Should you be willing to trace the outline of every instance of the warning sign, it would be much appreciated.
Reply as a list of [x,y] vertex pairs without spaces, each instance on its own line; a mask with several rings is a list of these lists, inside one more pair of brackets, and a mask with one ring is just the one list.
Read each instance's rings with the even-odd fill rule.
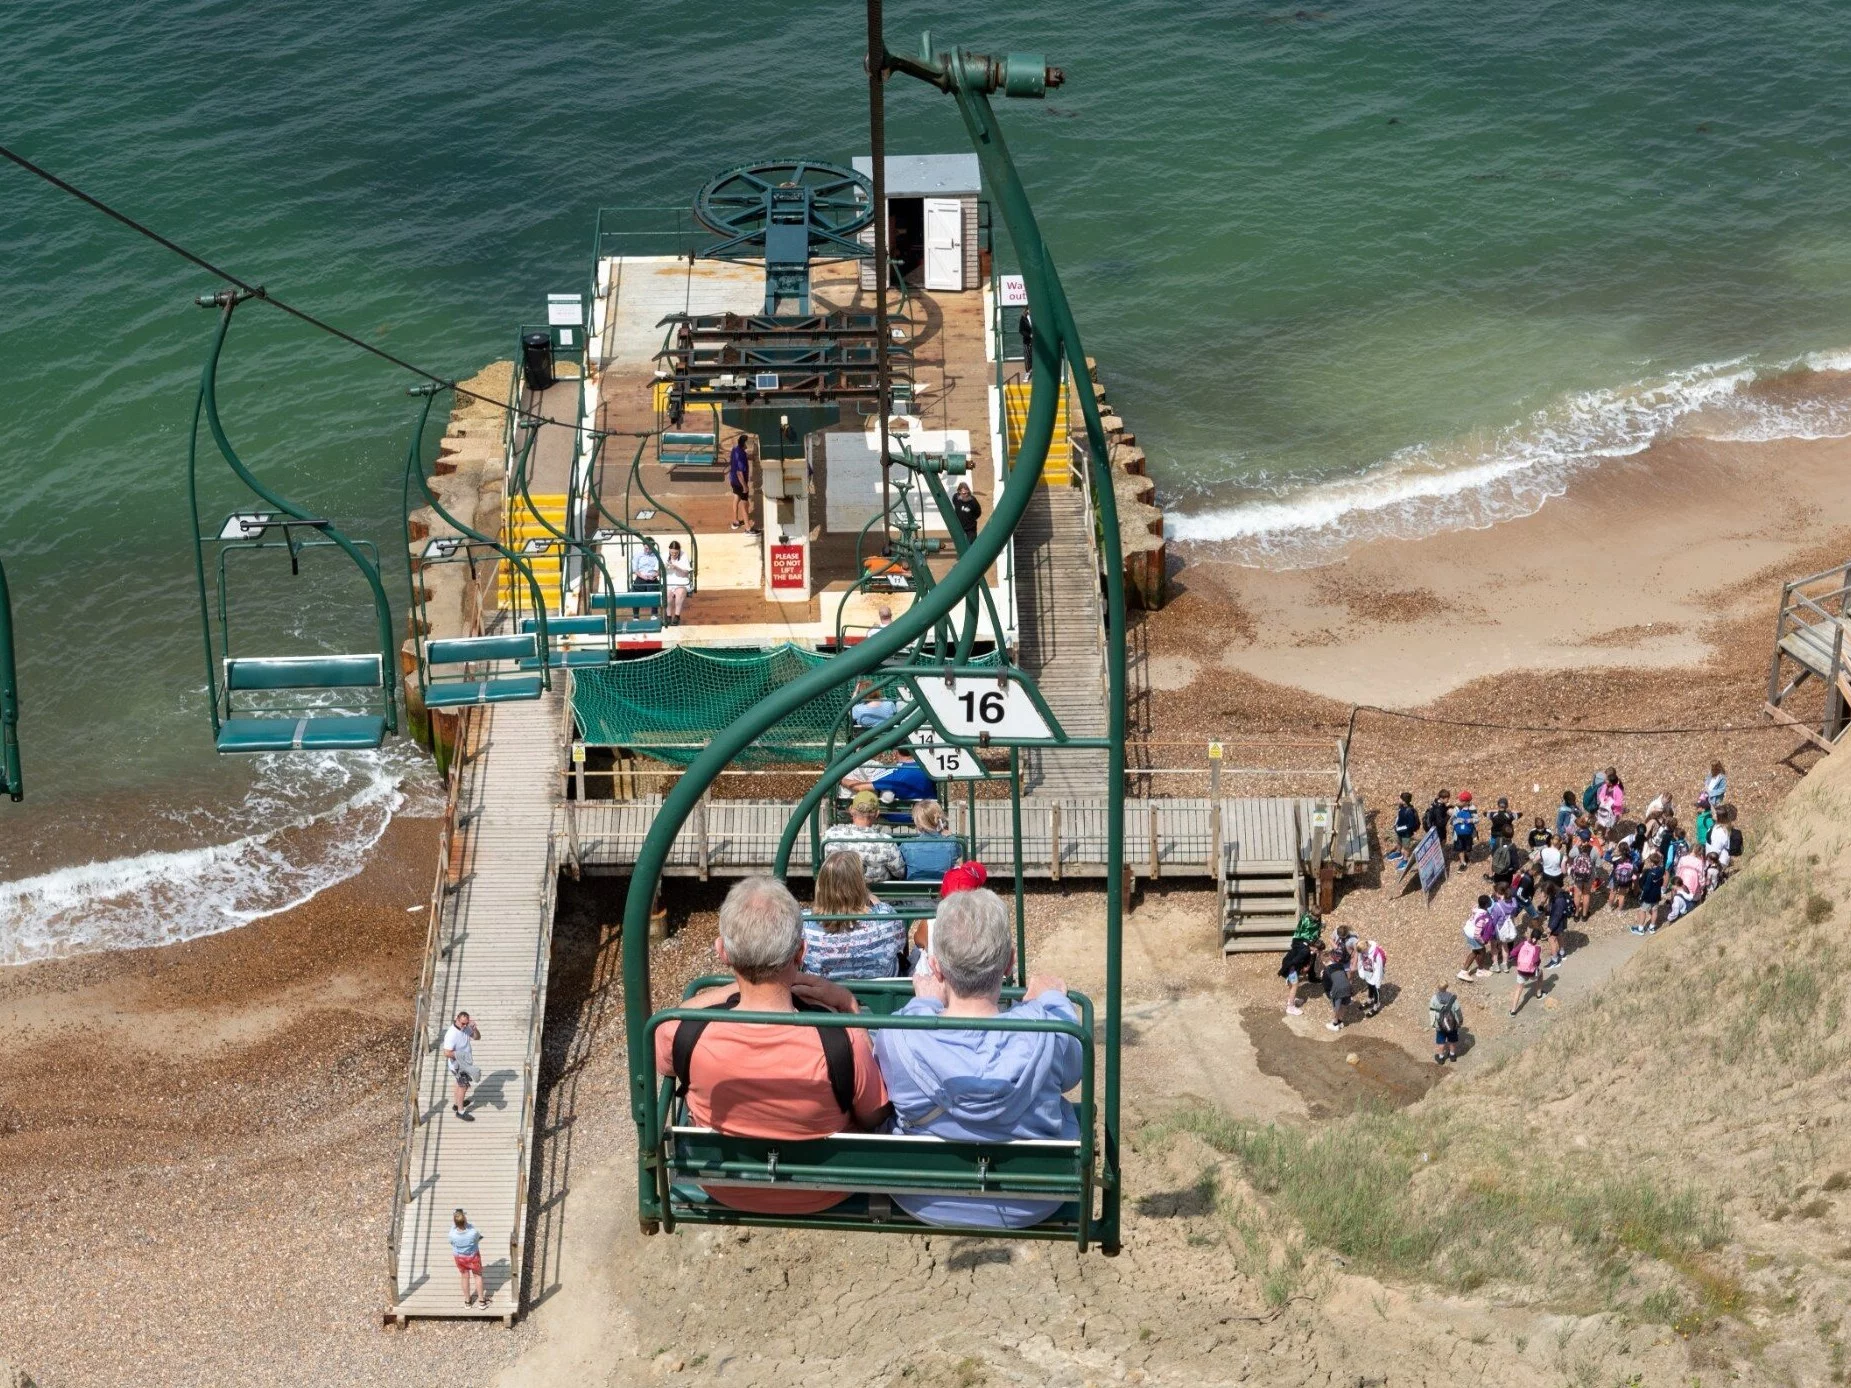
[[807,591],[804,547],[799,544],[773,544],[770,549],[770,584],[773,589],[793,589]]

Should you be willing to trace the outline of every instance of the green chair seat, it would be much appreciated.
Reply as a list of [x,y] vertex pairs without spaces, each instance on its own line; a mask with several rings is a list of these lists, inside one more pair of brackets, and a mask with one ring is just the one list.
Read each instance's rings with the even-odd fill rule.
[[669,1179],[709,1188],[842,1190],[848,1192],[1046,1199],[1079,1203],[1088,1193],[1080,1140],[1029,1140],[1006,1142],[964,1142],[923,1135],[848,1132],[807,1140],[751,1138],[691,1125],[676,1125],[667,1134]]
[[299,750],[376,750],[383,742],[386,729],[384,717],[376,715],[314,716],[234,717],[223,721],[215,743],[218,753],[260,753]]
[[517,660],[537,656],[537,639],[532,635],[488,635],[475,637],[431,639],[426,642],[426,662],[432,665],[462,664],[479,661]]
[[378,688],[384,683],[382,658],[376,654],[272,657],[237,657],[224,660],[225,685],[228,691],[262,691],[340,688]]
[[698,1186],[678,1181],[669,1187],[670,1208],[676,1221],[694,1224],[793,1226],[815,1228],[997,1238],[1074,1240],[1079,1233],[1080,1204],[1076,1201],[1063,1204],[1048,1219],[1027,1228],[1001,1229],[990,1226],[958,1226],[928,1225],[915,1219],[896,1204],[865,1193],[847,1193],[843,1200],[821,1212],[799,1216],[762,1215],[733,1209],[715,1200]]
[[539,699],[545,685],[539,675],[520,675],[473,681],[447,681],[430,684],[424,689],[424,701],[427,708],[447,708]]
[[[589,615],[553,616],[549,615],[546,620],[547,639],[571,635],[606,635],[609,627],[608,618],[594,613]],[[537,633],[538,622],[536,618],[522,618],[520,629],[523,633]]]
[[648,610],[659,609],[662,601],[662,593],[658,591],[644,592],[628,592],[620,594],[600,593],[593,594],[590,603],[593,610],[606,611],[614,609],[627,609]]
[[[549,652],[547,664],[552,668],[586,669],[591,668],[602,668],[610,664],[610,654],[607,648],[601,646],[587,649],[554,649]],[[540,660],[536,657],[518,662],[520,670],[532,670],[540,668]]]

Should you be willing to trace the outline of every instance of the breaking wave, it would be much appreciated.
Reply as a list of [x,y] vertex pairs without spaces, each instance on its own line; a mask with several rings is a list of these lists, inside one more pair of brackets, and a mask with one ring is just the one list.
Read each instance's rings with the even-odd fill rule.
[[441,792],[428,763],[407,748],[377,752],[261,758],[254,785],[235,815],[237,821],[271,826],[219,843],[72,865],[34,876],[0,883],[0,964],[18,964],[75,953],[165,945],[223,931],[294,908],[360,871],[395,813],[426,816],[441,812]]
[[1239,562],[1272,568],[1312,567],[1333,562],[1358,543],[1385,538],[1409,539],[1446,531],[1484,528],[1533,513],[1565,490],[1577,475],[1610,459],[1631,456],[1672,433],[1717,440],[1753,442],[1851,436],[1851,399],[1837,393],[1753,388],[1802,380],[1809,373],[1851,373],[1851,352],[1820,353],[1772,367],[1750,365],[1745,358],[1701,366],[1619,389],[1580,392],[1493,434],[1404,448],[1363,473],[1341,479],[1289,482],[1237,503],[1171,513],[1166,530],[1172,540],[1210,545]]

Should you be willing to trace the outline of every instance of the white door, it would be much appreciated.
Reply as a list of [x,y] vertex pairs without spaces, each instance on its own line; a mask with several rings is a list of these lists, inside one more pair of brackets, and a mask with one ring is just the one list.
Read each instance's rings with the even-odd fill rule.
[[924,236],[925,245],[924,282],[926,290],[964,290],[963,213],[961,201],[954,199],[924,199],[923,204]]

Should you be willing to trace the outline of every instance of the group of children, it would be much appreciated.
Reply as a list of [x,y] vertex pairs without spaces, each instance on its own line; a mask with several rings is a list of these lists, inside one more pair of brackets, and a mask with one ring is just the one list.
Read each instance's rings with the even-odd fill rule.
[[[1645,936],[1682,917],[1719,886],[1744,846],[1734,807],[1726,802],[1727,776],[1721,762],[1713,762],[1688,829],[1678,818],[1670,791],[1656,796],[1636,820],[1625,819],[1625,786],[1614,766],[1597,771],[1583,792],[1564,791],[1552,825],[1537,814],[1521,847],[1515,838],[1522,815],[1502,797],[1487,818],[1490,893],[1481,895],[1462,927],[1466,952],[1456,978],[1473,983],[1484,973],[1514,972],[1518,978],[1509,1009],[1513,1016],[1539,988],[1545,972],[1559,967],[1567,956],[1567,924],[1590,919],[1598,896],[1608,911],[1638,910],[1630,931]],[[1461,791],[1456,805],[1442,788],[1424,814],[1414,810],[1412,792],[1402,792],[1394,829],[1402,853],[1411,854],[1422,831],[1436,831],[1463,872],[1477,849],[1478,814],[1470,791]],[[1444,982],[1429,1000],[1437,1063],[1455,1059],[1461,1013],[1458,997]]]
[[1332,1011],[1327,1030],[1342,1031],[1359,982],[1368,995],[1361,1007],[1361,1017],[1372,1017],[1382,1008],[1387,959],[1386,950],[1375,940],[1364,941],[1345,927],[1338,927],[1333,942],[1327,946],[1322,937],[1322,923],[1314,913],[1303,914],[1278,971],[1286,986],[1285,1013],[1298,1016],[1304,1011],[1298,1000],[1303,983],[1321,984]]

